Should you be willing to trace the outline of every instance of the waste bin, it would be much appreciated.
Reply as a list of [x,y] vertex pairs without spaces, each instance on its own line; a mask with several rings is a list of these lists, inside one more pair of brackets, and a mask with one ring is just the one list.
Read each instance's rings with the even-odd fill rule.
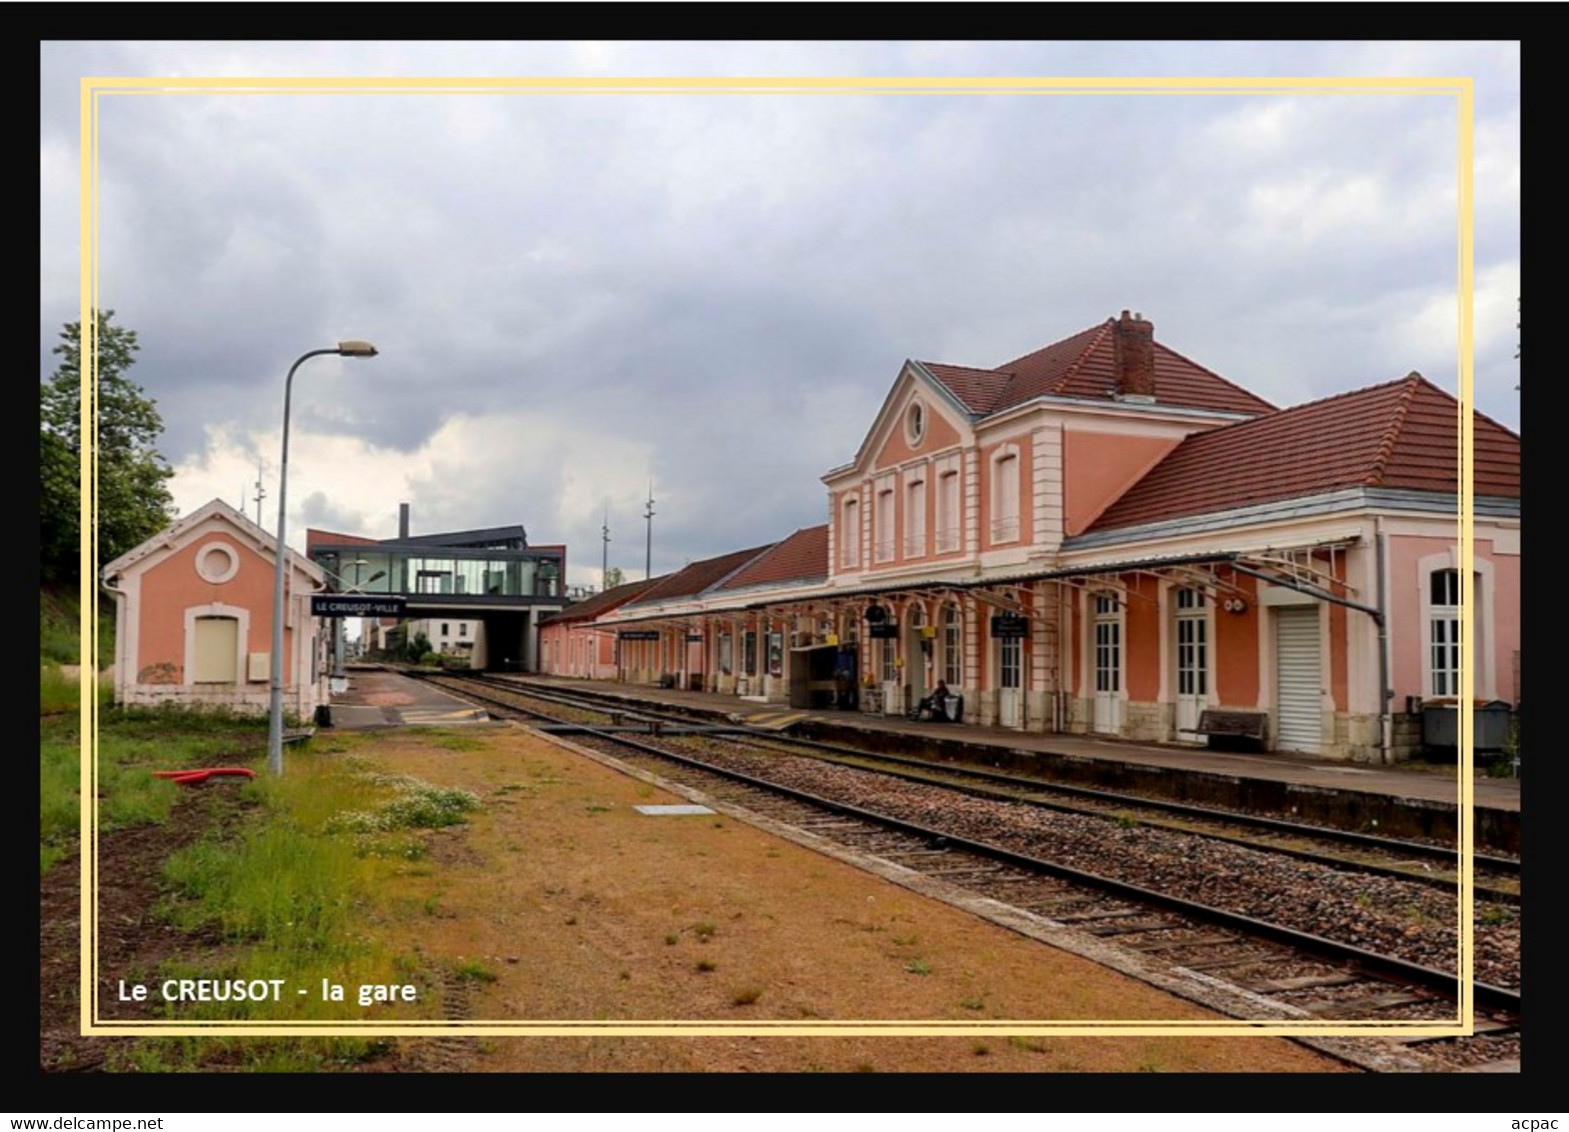
[[[1498,700],[1473,705],[1473,752],[1494,752],[1502,750],[1507,739],[1511,709],[1508,703]],[[1453,702],[1441,703],[1428,703],[1423,705],[1423,746],[1435,749],[1457,749],[1459,741],[1458,704]]]

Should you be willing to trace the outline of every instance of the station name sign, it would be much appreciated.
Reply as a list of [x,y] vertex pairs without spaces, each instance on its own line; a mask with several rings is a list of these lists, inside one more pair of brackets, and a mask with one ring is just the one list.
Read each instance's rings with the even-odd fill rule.
[[654,641],[659,640],[661,633],[657,630],[621,630],[617,635],[619,640],[636,641]]
[[897,639],[899,635],[899,627],[897,623],[884,621],[868,624],[868,639]]
[[1016,614],[999,614],[991,618],[991,637],[995,639],[1020,639],[1028,636],[1029,625],[1027,618]]
[[400,596],[322,595],[311,595],[311,614],[318,617],[403,617],[406,613],[406,599]]

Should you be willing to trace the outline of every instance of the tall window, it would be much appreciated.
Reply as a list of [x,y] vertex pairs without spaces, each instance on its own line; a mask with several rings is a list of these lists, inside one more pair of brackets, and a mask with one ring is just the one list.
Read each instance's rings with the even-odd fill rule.
[[1095,659],[1095,690],[1099,693],[1117,693],[1120,689],[1121,655],[1121,627],[1119,619],[1117,598],[1108,594],[1096,594],[1095,601],[1094,637]]
[[778,677],[783,675],[783,634],[779,632],[770,632],[767,637],[768,655],[768,672],[770,676]]
[[907,557],[925,556],[926,550],[926,484],[924,479],[916,479],[908,484],[907,491],[906,526],[906,538],[905,553]]
[[944,472],[939,479],[937,502],[936,549],[939,554],[959,549],[960,538],[959,476],[957,470]]
[[883,638],[881,642],[881,660],[882,678],[884,682],[894,683],[899,681],[899,674],[897,660],[897,640],[890,638]]
[[1019,514],[1020,494],[1020,460],[1016,450],[1007,449],[993,461],[992,504],[992,542],[1015,542],[1020,536],[1020,518]]
[[963,671],[963,631],[962,616],[957,606],[950,605],[944,608],[943,621],[943,678],[951,690],[956,690],[962,685]]
[[750,677],[757,675],[757,633],[753,630],[746,630],[742,638],[743,649],[742,666],[744,675]]
[[1459,573],[1454,568],[1433,571],[1430,578],[1429,655],[1431,694],[1436,697],[1458,696],[1460,692],[1461,627]]
[[845,568],[856,568],[860,561],[859,543],[860,525],[860,517],[857,499],[851,498],[846,500],[843,506],[843,519],[841,527],[842,563]]
[[892,486],[878,490],[876,497],[876,512],[875,516],[876,530],[875,560],[879,562],[890,561],[894,555],[894,519],[895,497]]

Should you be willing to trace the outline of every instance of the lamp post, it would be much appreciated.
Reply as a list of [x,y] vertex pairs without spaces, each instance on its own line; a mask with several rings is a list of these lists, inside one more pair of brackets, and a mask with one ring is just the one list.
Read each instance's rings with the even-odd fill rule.
[[335,347],[309,351],[299,357],[290,368],[286,377],[278,499],[279,508],[276,539],[270,674],[270,705],[268,769],[275,776],[283,773],[283,707],[284,681],[283,658],[284,586],[286,550],[286,496],[290,406],[293,377],[300,365],[309,358],[330,354],[346,357],[374,357],[378,352],[370,342],[351,340],[341,342]]

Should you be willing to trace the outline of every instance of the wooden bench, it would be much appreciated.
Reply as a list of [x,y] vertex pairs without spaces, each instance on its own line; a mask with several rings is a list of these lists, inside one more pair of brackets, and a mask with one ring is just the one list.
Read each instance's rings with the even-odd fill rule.
[[1210,709],[1206,709],[1201,712],[1197,727],[1190,729],[1182,729],[1184,733],[1204,735],[1212,738],[1217,737],[1255,740],[1262,744],[1266,739],[1268,718],[1267,713]]

